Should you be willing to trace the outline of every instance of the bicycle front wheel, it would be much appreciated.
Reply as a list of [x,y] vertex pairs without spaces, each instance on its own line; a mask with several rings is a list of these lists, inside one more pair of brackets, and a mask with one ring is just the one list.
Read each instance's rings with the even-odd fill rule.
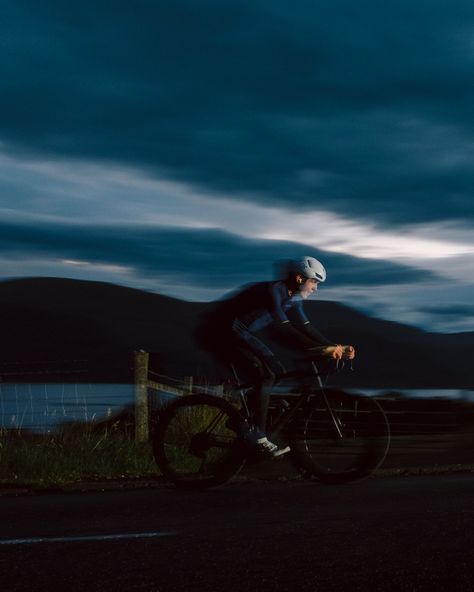
[[377,469],[385,459],[390,444],[390,428],[385,414],[378,401],[367,396],[348,394],[342,391],[332,390],[325,393],[318,393],[313,396],[299,418],[294,421],[287,438],[290,442],[292,453],[291,457],[294,463],[306,477],[315,478],[322,482],[333,484],[342,483],[367,477]]
[[244,420],[234,406],[224,400],[214,396],[204,395],[189,395],[175,400],[160,414],[153,438],[153,449],[156,462],[164,477],[180,488],[202,488],[220,485],[228,480],[240,470],[244,463],[244,455],[239,434]]

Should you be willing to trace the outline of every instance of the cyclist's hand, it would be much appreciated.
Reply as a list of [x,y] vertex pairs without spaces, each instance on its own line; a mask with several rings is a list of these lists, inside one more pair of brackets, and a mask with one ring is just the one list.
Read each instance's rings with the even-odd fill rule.
[[355,349],[353,346],[349,345],[345,345],[344,347],[343,345],[343,355],[344,359],[354,360],[355,356]]
[[328,346],[323,349],[323,352],[325,356],[338,360],[342,359],[342,358],[344,354],[344,349],[342,345],[334,345],[332,346]]

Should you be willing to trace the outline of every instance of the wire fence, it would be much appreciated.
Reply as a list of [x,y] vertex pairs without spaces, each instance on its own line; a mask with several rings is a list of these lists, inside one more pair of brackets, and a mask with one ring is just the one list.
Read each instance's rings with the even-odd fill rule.
[[[136,402],[136,385],[133,381],[133,372],[128,373],[131,378],[128,382],[89,382],[91,365],[87,359],[58,360],[50,359],[0,363],[0,429],[28,431],[42,433],[54,432],[59,426],[66,424],[100,422],[118,416],[129,408],[133,415]],[[151,410],[157,410],[172,397],[189,391],[192,386],[192,378],[184,377],[179,379],[147,369],[146,399]],[[133,361],[128,362],[133,370]]]
[[73,383],[0,383],[0,427],[6,429],[17,429],[39,431],[51,431],[61,423],[97,421],[110,416],[127,406],[133,405],[134,397],[134,387],[130,384],[95,384]]
[[[87,360],[49,360],[29,363],[27,367],[23,362],[0,365],[0,429],[13,430],[28,430],[38,432],[52,432],[61,424],[98,422],[113,418],[126,408],[133,410],[136,403],[136,383],[102,383],[82,382],[78,379],[87,373]],[[473,391],[446,390],[432,391],[421,391],[409,390],[392,395],[372,390],[371,395],[378,397],[387,414],[394,433],[446,431],[454,429],[467,418],[472,422],[474,397]],[[151,411],[158,409],[173,397],[188,393],[202,393],[219,394],[222,386],[202,383],[196,384],[191,377],[177,378],[146,368],[146,395],[147,405]],[[55,381],[60,376],[61,382]],[[20,376],[23,382],[17,381]]]

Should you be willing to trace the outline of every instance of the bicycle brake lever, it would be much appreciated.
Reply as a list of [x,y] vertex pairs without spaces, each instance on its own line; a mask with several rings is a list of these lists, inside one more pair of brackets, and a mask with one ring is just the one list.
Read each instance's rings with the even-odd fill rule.
[[354,371],[353,363],[353,359],[347,358],[345,359],[348,360],[349,364],[349,369],[350,371]]

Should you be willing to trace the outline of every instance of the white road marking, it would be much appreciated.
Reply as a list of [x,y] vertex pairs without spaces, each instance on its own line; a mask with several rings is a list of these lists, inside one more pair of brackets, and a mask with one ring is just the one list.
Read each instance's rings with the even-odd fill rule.
[[100,535],[81,536],[59,537],[26,538],[20,539],[0,540],[0,545],[16,545],[27,544],[50,543],[78,542],[87,541],[99,541],[118,540],[129,539],[152,538],[174,536],[178,533],[172,532],[151,532],[147,533],[136,533],[122,534]]

